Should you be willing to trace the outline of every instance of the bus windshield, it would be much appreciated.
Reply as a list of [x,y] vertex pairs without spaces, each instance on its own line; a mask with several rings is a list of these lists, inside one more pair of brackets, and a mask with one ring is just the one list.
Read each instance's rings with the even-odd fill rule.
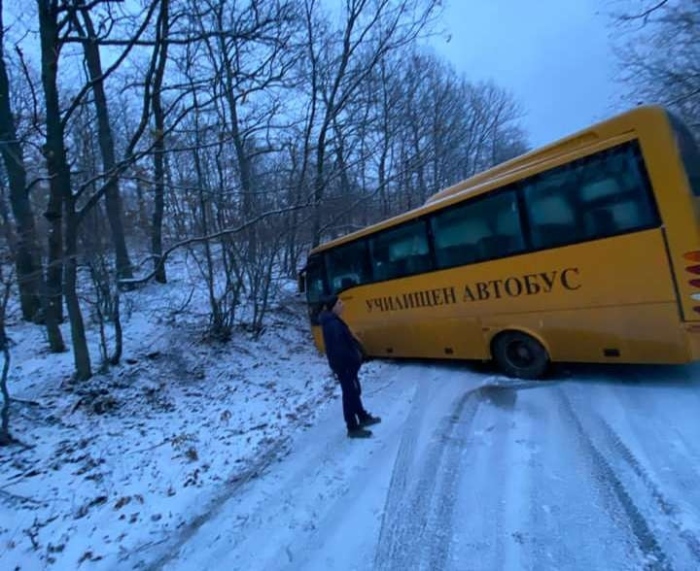
[[682,120],[672,113],[669,113],[671,125],[676,136],[677,146],[694,196],[700,197],[700,152],[698,145],[691,132]]
[[306,277],[305,282],[307,298],[310,303],[317,303],[321,301],[326,292],[323,261],[320,256],[311,256],[305,269]]

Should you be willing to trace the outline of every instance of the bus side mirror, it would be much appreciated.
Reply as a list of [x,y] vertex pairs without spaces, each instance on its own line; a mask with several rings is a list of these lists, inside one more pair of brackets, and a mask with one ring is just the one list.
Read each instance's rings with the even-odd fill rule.
[[300,271],[302,272],[299,272],[297,277],[298,285],[298,292],[303,294],[306,291],[305,286],[305,277],[306,272],[304,271]]

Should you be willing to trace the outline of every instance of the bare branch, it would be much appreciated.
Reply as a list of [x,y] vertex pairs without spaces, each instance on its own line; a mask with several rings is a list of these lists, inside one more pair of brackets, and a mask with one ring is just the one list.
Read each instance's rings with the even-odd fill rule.
[[[176,243],[165,250],[160,259],[159,264],[164,265],[169,255],[176,250],[189,245],[199,243],[204,243],[225,236],[239,233],[267,218],[286,213],[307,208],[311,205],[307,204],[300,204],[265,212],[253,218],[234,228],[229,228],[218,231],[208,235],[189,238]],[[127,280],[120,280],[120,284],[124,286],[131,286],[146,283],[156,275],[158,269],[157,267],[148,274],[142,278]]]
[[658,10],[667,4],[669,0],[660,0],[655,4],[640,13],[634,14],[625,14],[620,16],[621,21],[627,21],[642,20],[644,24],[646,24],[651,15]]

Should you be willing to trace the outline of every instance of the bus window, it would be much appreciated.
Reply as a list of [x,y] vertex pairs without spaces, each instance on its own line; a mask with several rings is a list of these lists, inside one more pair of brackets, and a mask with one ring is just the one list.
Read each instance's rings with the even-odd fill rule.
[[556,174],[541,176],[534,183],[526,184],[524,190],[527,212],[530,224],[532,244],[535,249],[557,246],[570,241],[578,240],[578,230],[576,221],[575,206],[572,202],[570,193],[566,193],[567,177],[560,173]]
[[374,276],[377,281],[392,279],[432,270],[432,261],[430,253],[425,222],[421,220],[378,234],[371,242]]
[[494,198],[492,215],[495,221],[494,234],[486,241],[494,246],[485,249],[486,258],[495,258],[522,252],[525,248],[524,234],[522,229],[520,211],[518,204],[516,192],[506,192]]
[[603,152],[541,175],[524,186],[524,194],[532,235],[533,246],[537,249],[546,248],[582,241],[597,239],[651,227],[658,224],[658,219],[651,196],[651,192],[638,147],[634,142],[621,147]]
[[305,281],[305,287],[308,304],[308,312],[310,320],[313,325],[318,325],[318,317],[322,308],[320,303],[327,292],[325,281],[323,257],[316,255],[310,257],[303,271],[303,277]]
[[360,240],[341,246],[328,252],[326,258],[329,282],[331,292],[338,293],[351,287],[372,281],[371,276],[371,269],[368,258],[366,240]]
[[524,250],[524,241],[515,191],[506,191],[490,197],[451,208],[433,216],[431,222],[438,268],[444,268],[512,255]]
[[589,181],[581,187],[579,198],[581,216],[586,238],[593,239],[628,232],[655,225],[656,217],[646,176],[643,174],[641,158],[632,146],[628,146],[624,151],[607,153],[605,160],[601,162],[595,172],[591,169]]
[[305,269],[305,285],[307,298],[309,302],[313,303],[320,302],[326,292],[324,276],[324,270],[322,260],[320,257],[312,257],[309,260]]

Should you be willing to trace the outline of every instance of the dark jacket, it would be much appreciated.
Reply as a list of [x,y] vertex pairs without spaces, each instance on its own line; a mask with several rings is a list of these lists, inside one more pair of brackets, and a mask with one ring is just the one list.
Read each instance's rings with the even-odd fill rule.
[[344,321],[332,311],[323,311],[319,316],[327,359],[332,370],[338,375],[356,375],[362,365],[362,354],[357,341]]

